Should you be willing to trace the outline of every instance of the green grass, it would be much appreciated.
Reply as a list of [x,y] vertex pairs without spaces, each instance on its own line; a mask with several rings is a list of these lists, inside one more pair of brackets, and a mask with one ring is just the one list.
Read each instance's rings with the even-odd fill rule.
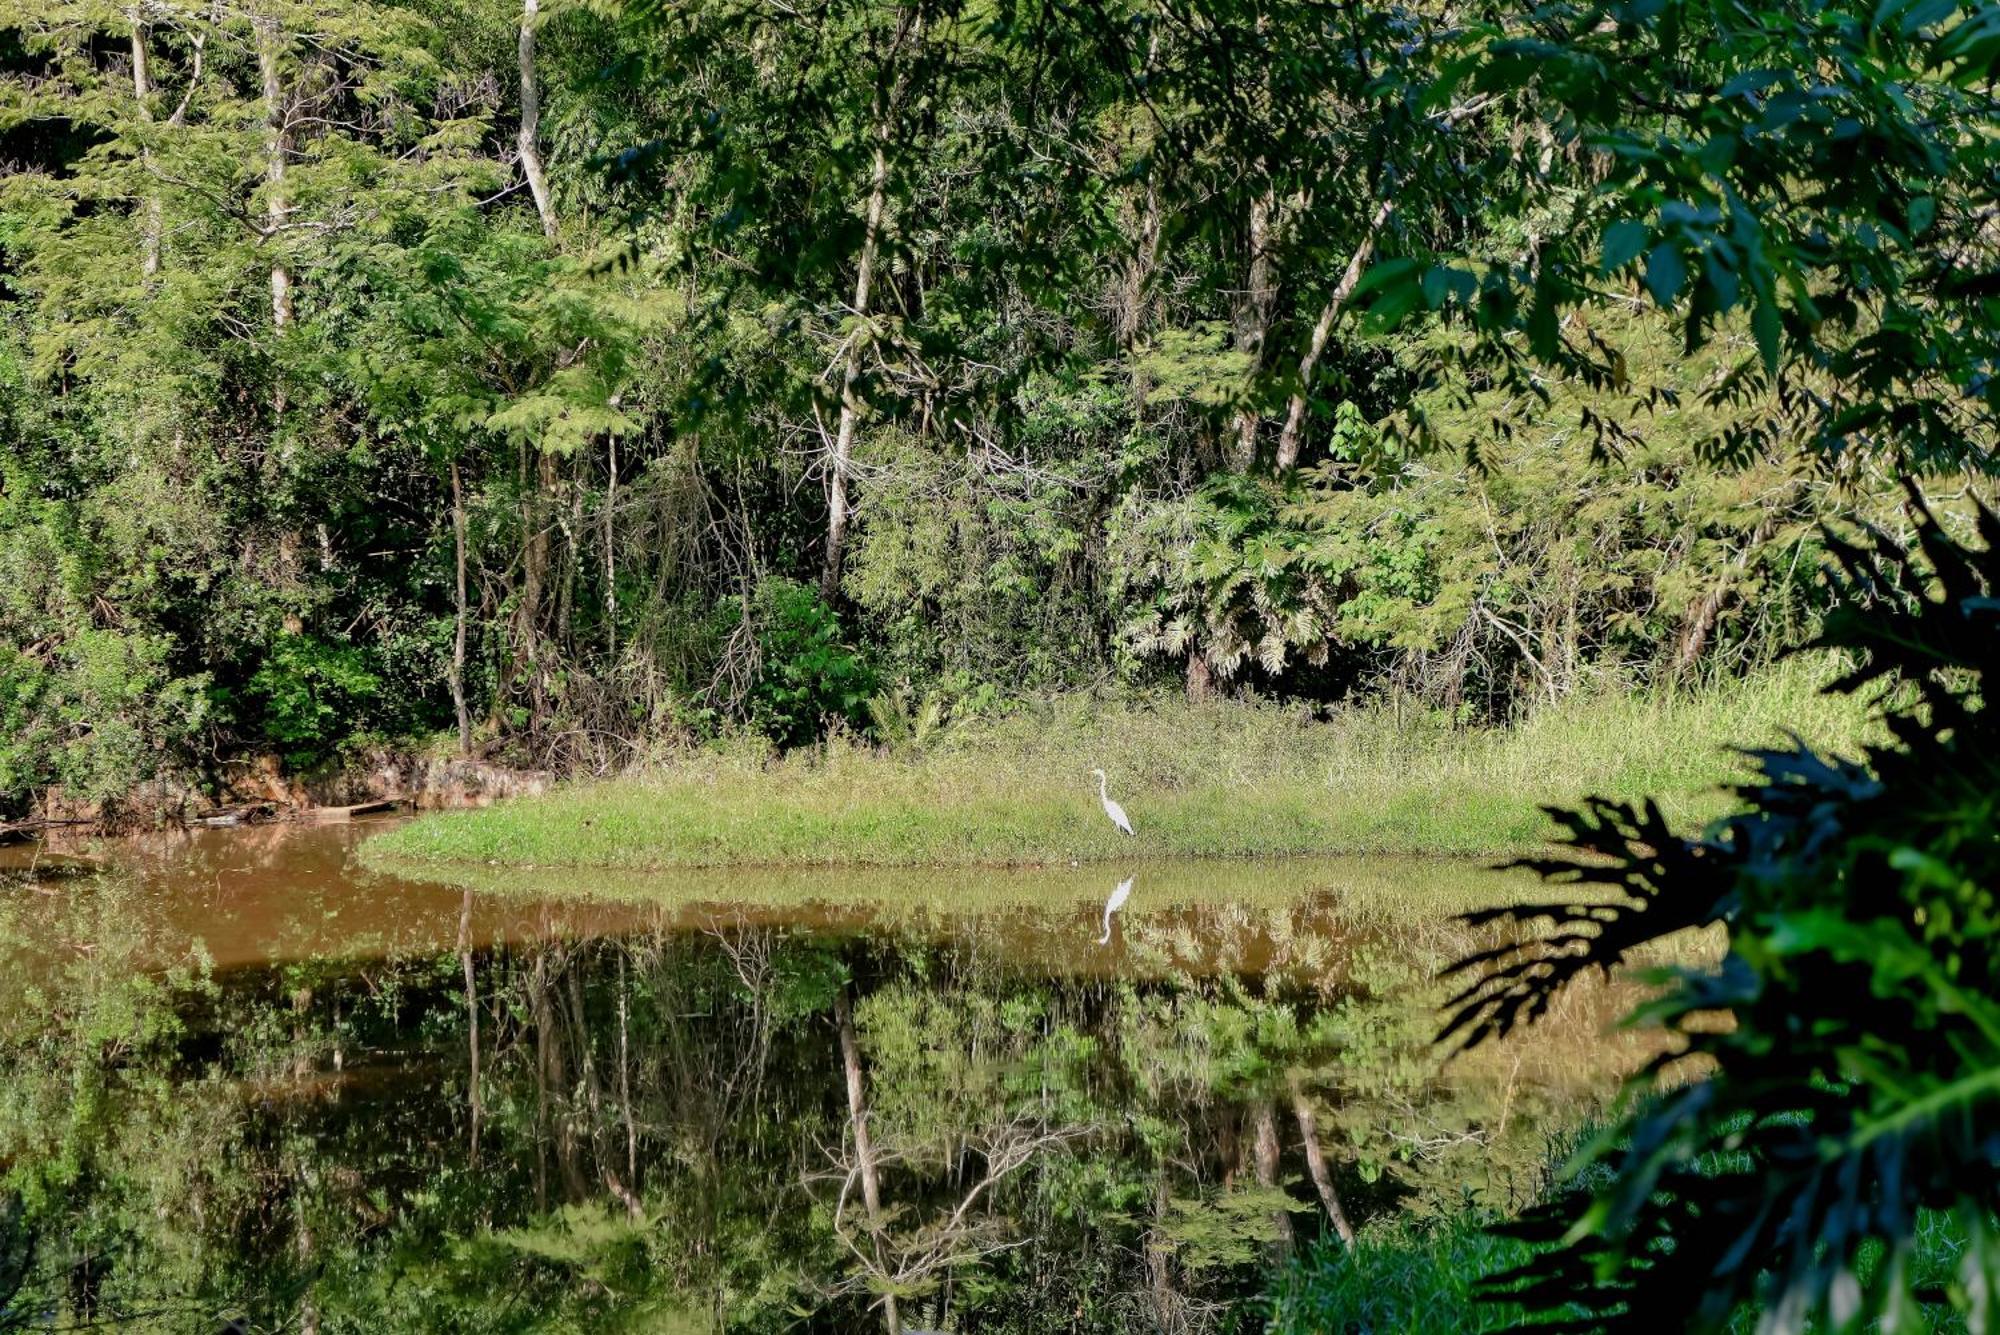
[[[892,754],[848,743],[778,760],[751,750],[691,752],[635,777],[565,787],[545,797],[421,818],[370,843],[369,857],[396,863],[652,869],[728,866],[991,866],[1188,857],[1258,857],[1339,853],[1502,854],[1537,846],[1549,829],[1537,806],[1597,793],[1621,797],[1659,796],[1672,815],[1696,823],[1725,809],[1716,786],[1742,770],[1729,746],[1779,742],[1787,728],[1836,747],[1850,747],[1865,725],[1858,705],[1816,692],[1824,670],[1798,662],[1722,691],[1667,697],[1605,695],[1552,707],[1509,729],[1463,731],[1377,706],[1307,723],[1293,708],[1253,704],[1122,706],[1075,699],[1001,721],[958,727],[919,753]],[[1089,771],[1101,765],[1139,833],[1127,840],[1104,819]]]
[[1285,1335],[1380,1332],[1384,1335],[1442,1335],[1518,1329],[1526,1316],[1517,1304],[1478,1301],[1473,1291],[1479,1279],[1524,1263],[1533,1254],[1526,1244],[1486,1234],[1480,1216],[1468,1213],[1428,1225],[1396,1217],[1362,1230],[1351,1251],[1328,1239],[1279,1271],[1272,1286],[1270,1330]]
[[[1131,936],[1143,924],[1182,922],[1189,911],[1228,905],[1252,914],[1286,913],[1309,901],[1325,903],[1347,933],[1394,927],[1402,940],[1415,924],[1445,924],[1453,915],[1520,899],[1539,883],[1526,871],[1498,871],[1464,861],[1408,856],[1318,856],[1250,861],[1180,860],[1125,864],[1085,863],[1030,867],[734,867],[643,870],[418,862],[372,850],[368,858],[382,872],[550,904],[575,900],[673,906],[688,925],[770,913],[789,921],[864,921],[875,926],[928,920],[948,932],[967,919],[1008,919],[1024,936],[1084,920],[1095,932],[1100,909],[1114,885],[1129,876],[1135,883],[1121,918]],[[1450,948],[1472,941],[1468,933],[1446,932]]]

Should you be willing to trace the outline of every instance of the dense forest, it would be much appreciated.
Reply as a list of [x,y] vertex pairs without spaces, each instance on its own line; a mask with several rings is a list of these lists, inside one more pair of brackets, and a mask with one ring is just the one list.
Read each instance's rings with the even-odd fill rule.
[[[245,765],[327,776],[391,752],[623,779],[495,809],[427,816],[369,845],[430,872],[549,867],[603,894],[612,868],[867,864],[1000,866],[1402,847],[1469,853],[1530,846],[1515,817],[1547,799],[1562,849],[1521,863],[1557,884],[1548,902],[1460,898],[1445,999],[1399,976],[1390,990],[1442,1016],[1388,1046],[1498,1064],[1511,1036],[1560,1027],[1584,979],[1643,970],[1629,1024],[1661,1042],[1596,1132],[1503,1220],[1468,1202],[1443,1233],[1351,1241],[1320,1168],[1308,1166],[1332,1233],[1306,1258],[1236,1252],[1237,1281],[1151,1288],[1219,1303],[1274,1266],[1273,1320],[1351,1324],[1370,1261],[1419,1247],[1431,1274],[1578,1329],[1991,1329],[2000,1259],[2000,728],[1989,705],[2000,666],[2000,2],[1744,0],[1265,6],[1253,0],[0,0],[0,814],[222,788]],[[519,1135],[540,1174],[619,1164],[593,1033],[612,1021],[673,1053],[743,1054],[739,1032],[838,1038],[847,1119],[827,1078],[798,1107],[869,1175],[868,1099],[953,1081],[927,1068],[897,1084],[896,1051],[922,1049],[886,958],[771,947],[773,989],[712,954],[667,965],[664,941],[575,954],[557,1038],[559,952],[502,952],[485,985],[511,1046],[483,1077],[472,888],[450,954],[429,953],[430,1033],[453,1048],[463,979],[468,1137]],[[1106,1018],[1134,1041],[1136,1086],[1225,1029],[1261,1035],[1201,1079],[1187,1138],[1125,1124],[1144,1168],[1077,1172],[1125,1198],[1124,1237],[1172,1231],[1171,1183],[1240,1182],[1250,1128],[1258,1192],[1285,1191],[1275,1136],[1286,1093],[1311,1163],[1318,1115],[1363,1109],[1365,1063],[1264,1035],[1353,999],[1212,1007],[1191,1027],[1088,982],[1035,1018],[971,973],[941,1014],[990,1006],[999,1061],[1052,1073]],[[14,1064],[41,1070],[29,1131],[102,1116],[96,1081],[148,1070],[120,1025],[145,1007],[84,1005],[76,1070],[44,1068],[34,983]],[[808,1289],[899,1317],[909,1258],[866,1185],[868,1254],[835,1211]],[[955,1142],[912,1093],[901,1203],[948,1199],[930,1164]],[[1779,682],[1719,737],[1675,723],[1690,686]],[[311,989],[251,999],[242,1027],[317,1044]],[[1675,807],[1672,778],[1730,739],[1737,782],[1705,808]],[[621,1094],[627,1178],[638,1182],[634,1097],[666,1109],[715,1082],[695,1068]],[[64,1131],[61,1148],[16,1154],[3,1230],[18,1235],[41,1167],[90,1142]],[[1599,693],[1618,764],[1542,728]],[[696,1034],[676,980],[714,976],[744,1021]],[[1000,1193],[1033,1220],[1061,1213],[1022,1176]],[[55,936],[94,997],[95,976],[95,939]],[[976,741],[947,754],[898,744],[943,724]],[[1241,1243],[1245,1230],[1199,1211],[1188,1240]],[[1237,1194],[1283,1238],[1283,1200]],[[1866,721],[1843,737],[1800,694]],[[1107,951],[1130,872],[1101,910]],[[1376,1153],[1357,1132],[1340,1171]]]
[[[1451,89],[1471,18],[1442,6],[1260,9],[1209,0],[1132,5],[910,3],[606,5],[279,0],[253,4],[15,0],[0,13],[0,813],[53,788],[104,801],[149,778],[211,784],[229,759],[273,754],[295,773],[336,766],[373,744],[421,744],[572,773],[621,768],[665,745],[750,727],[788,745],[1081,689],[1257,694],[1321,704],[1393,691],[1461,722],[1496,720],[1594,686],[1666,686],[1762,663],[1815,624],[1821,520],[1899,517],[1895,471],[1876,452],[1798,449],[1799,395],[1830,404],[1851,368],[1822,358],[1795,384],[1756,374],[1779,337],[1762,302],[1708,302],[1696,340],[1658,311],[1710,280],[1619,222],[1590,257],[1591,308],[1542,296],[1609,168],[1538,89]],[[1513,350],[1442,317],[1472,290],[1481,271],[1480,311],[1520,318]],[[1540,262],[1533,302],[1495,306],[1491,277]],[[1926,461],[1950,496],[1963,456]]]

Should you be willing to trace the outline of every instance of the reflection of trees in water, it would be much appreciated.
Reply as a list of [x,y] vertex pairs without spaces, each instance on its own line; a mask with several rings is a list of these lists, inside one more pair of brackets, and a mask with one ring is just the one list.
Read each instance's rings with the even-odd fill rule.
[[81,951],[36,993],[0,997],[1,1309],[97,1320],[152,1311],[326,1328],[422,1329],[434,1318],[478,1328],[647,1308],[741,1329],[847,1329],[862,1321],[991,1330],[1206,1330],[1257,1284],[1269,1256],[1322,1229],[1340,1233],[1386,1209],[1445,1210],[1467,1193],[1504,1193],[1543,1151],[1538,1128],[1596,1084],[1519,1050],[1478,1069],[1440,1073],[1429,1052],[1432,953],[1345,934],[1309,910],[1184,911],[1125,922],[1121,975],[1046,976],[974,938],[917,926],[839,938],[750,924],[571,939],[560,907],[541,906],[528,943],[423,956],[152,979],[129,964],[162,953],[107,880],[68,909]]

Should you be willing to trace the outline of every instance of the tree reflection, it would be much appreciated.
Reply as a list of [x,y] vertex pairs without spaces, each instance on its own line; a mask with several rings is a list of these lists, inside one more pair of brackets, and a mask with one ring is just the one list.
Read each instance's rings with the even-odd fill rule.
[[0,951],[35,945],[34,966],[7,970],[0,993],[0,1327],[139,1319],[334,1330],[591,1328],[615,1315],[735,1330],[849,1330],[866,1323],[1001,1331],[1214,1329],[1260,1282],[1273,1255],[1324,1230],[1346,1240],[1371,1216],[1506,1198],[1544,1157],[1546,1128],[1591,1106],[1627,1059],[1597,1045],[1595,1012],[1579,1008],[1569,1051],[1499,1050],[1479,1066],[1440,1070],[1428,1046],[1435,962],[1461,943],[1353,933],[1331,902],[1126,911],[1118,946],[1064,972],[926,914],[864,931],[816,931],[714,915],[693,930],[661,910],[608,937],[571,905],[522,902],[509,944],[478,945],[470,894],[440,948],[308,955],[278,968],[209,968],[190,942],[158,939],[131,880],[107,875],[55,902],[26,893],[0,900]]

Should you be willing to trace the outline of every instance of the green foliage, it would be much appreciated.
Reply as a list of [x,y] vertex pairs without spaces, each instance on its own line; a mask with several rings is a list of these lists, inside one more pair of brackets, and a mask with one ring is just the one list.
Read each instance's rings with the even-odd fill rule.
[[1289,1335],[1347,1332],[1363,1335],[1409,1332],[1413,1335],[1466,1335],[1519,1329],[1526,1312],[1518,1306],[1476,1301],[1478,1278],[1518,1263],[1530,1251],[1525,1244],[1497,1237],[1485,1230],[1477,1212],[1462,1211],[1441,1222],[1427,1225],[1392,1219],[1364,1230],[1352,1249],[1327,1239],[1278,1274],[1270,1297],[1269,1329]]
[[870,452],[869,465],[880,474],[862,514],[842,586],[878,642],[883,670],[961,697],[983,684],[996,684],[1010,695],[1072,685],[1102,667],[1103,648],[1086,556],[1092,529],[1087,497],[1061,472],[1082,463],[1117,426],[1118,403],[1099,386],[1067,394],[1048,384],[1025,406],[1025,443],[1053,474],[985,468],[938,453],[902,435],[890,435]]
[[[155,776],[198,786],[257,752],[317,764],[357,731],[401,741],[452,727],[496,760],[595,774],[744,727],[794,745],[868,722],[869,672],[910,692],[881,734],[908,735],[930,699],[956,720],[1062,691],[1219,685],[1322,705],[1368,693],[1409,696],[1457,721],[1494,721],[1602,688],[1726,678],[1811,631],[1812,523],[1837,512],[1891,518],[1895,491],[1852,456],[1832,475],[1797,471],[1789,438],[1752,426],[1776,393],[1737,373],[1769,322],[1717,305],[1692,356],[1661,319],[1600,312],[1559,332],[1618,356],[1542,359],[1539,377],[1434,322],[1393,336],[1352,317],[1367,302],[1456,309],[1463,282],[1439,256],[1472,254],[1494,288],[1595,263],[1600,223],[1629,269],[1661,243],[1641,214],[1739,176],[1783,208],[1794,251],[1769,260],[1810,286],[1847,269],[1960,318],[1960,346],[1935,345],[1921,394],[1962,377],[1978,282],[1924,278],[1977,216],[1979,139],[1905,117],[1936,167],[1926,230],[1871,176],[1887,250],[1872,260],[1847,204],[1779,202],[1750,149],[1809,166],[1819,104],[1757,142],[1738,98],[1700,114],[1735,137],[1738,155],[1673,196],[1645,162],[1688,159],[1674,136],[1620,122],[1576,67],[1666,31],[1654,13],[1570,40],[1556,9],[1522,16],[1571,73],[1463,63],[1522,35],[1393,5],[1279,14],[1229,0],[1142,4],[1117,20],[1062,0],[996,10],[838,0],[817,21],[759,2],[555,7],[533,33],[548,216],[522,181],[519,6],[283,1],[269,11],[0,2],[0,108],[17,168],[0,181],[0,645],[0,800],[14,813],[55,783],[109,796]],[[1895,370],[1863,316],[1824,370],[1785,322],[1787,361],[1841,389]],[[1730,274],[1754,269],[1740,219],[1718,232],[1701,213],[1667,229]],[[840,631],[800,608],[717,618],[777,580],[827,589]],[[1969,125],[1981,94],[1924,76],[1912,106]],[[843,569],[828,570],[830,474],[843,473],[852,510]],[[1871,68],[1943,41],[1931,17],[1865,54]],[[1411,279],[1352,293],[1344,278],[1373,253]],[[1812,217],[1852,221],[1819,258],[1797,249]],[[1892,108],[1863,98],[1869,146],[1895,140]],[[286,644],[294,634],[360,654],[342,669]],[[1733,472],[1705,463],[1715,441],[1749,431]],[[1615,161],[1607,178],[1570,136],[1597,134]],[[1703,76],[1741,73],[1735,49],[1701,55]],[[1807,44],[1841,54],[1853,28],[1832,22]],[[98,708],[116,657],[135,691]],[[1786,321],[1809,313],[1774,276]],[[1731,16],[1674,9],[1733,35]],[[1444,448],[1411,450],[1406,418]],[[1643,208],[1610,193],[1644,178]],[[1426,384],[1440,363],[1477,373]],[[1687,291],[1708,272],[1686,252]]]
[[[1957,544],[1921,508],[1918,551],[1876,533],[1865,547],[1829,540],[1841,566],[1822,643],[1855,654],[1856,666],[1833,690],[1880,689],[1889,741],[1867,747],[1859,762],[1828,758],[1804,745],[1754,752],[1762,778],[1737,790],[1747,808],[1694,840],[1675,836],[1656,806],[1599,800],[1558,817],[1580,857],[1529,863],[1558,881],[1610,887],[1618,898],[1597,906],[1525,905],[1472,916],[1475,922],[1552,920],[1556,934],[1467,958],[1471,975],[1448,1031],[1475,1043],[1537,1018],[1580,971],[1617,966],[1647,943],[1696,925],[1723,924],[1731,947],[1718,967],[1662,973],[1665,991],[1634,1016],[1677,1039],[1676,1060],[1649,1068],[1638,1089],[1648,1095],[1587,1154],[1616,1170],[1609,1184],[1549,1203],[1509,1231],[1547,1248],[1491,1285],[1537,1307],[1575,1298],[1606,1318],[1639,1311],[1687,1329],[1721,1327],[1740,1303],[1758,1301],[1775,1329],[1914,1324],[1939,1304],[1980,1324],[2000,1255],[1992,1212],[1999,1169],[1987,1129],[2000,1114],[2000,1008],[1996,1008],[1995,809],[2000,777],[1991,684],[2000,666],[2000,520],[1982,510],[1978,552]],[[1965,1241],[1955,1274],[1940,1285],[1916,1277],[1917,1223],[1927,1209],[1952,1218]]]
[[1274,678],[1283,672],[1292,656],[1315,668],[1326,664],[1339,614],[1341,569],[1336,556],[1309,530],[1285,520],[1283,484],[1248,477],[1226,476],[1213,479],[1182,506],[1152,510],[1114,538],[1146,553],[1121,552],[1120,565],[1130,583],[1120,593],[1139,604],[1140,614],[1122,629],[1133,653],[1182,659],[1197,654],[1226,682],[1248,664]]
[[280,747],[286,764],[296,769],[307,769],[330,758],[336,748],[357,730],[358,714],[381,694],[381,680],[370,668],[366,653],[354,646],[330,643],[300,634],[279,637],[265,661],[247,681],[246,692],[255,705],[260,732]]
[[[1704,400],[1731,410],[1703,452],[1734,460],[1804,441],[1834,460],[1882,452],[1924,467],[1995,466],[1994,397],[1989,373],[1993,252],[1979,230],[1994,206],[1996,11],[1989,4],[1851,5],[1670,2],[1605,8],[1559,3],[1490,11],[1460,31],[1421,96],[1430,107],[1481,96],[1544,124],[1549,136],[1538,172],[1524,173],[1501,207],[1519,217],[1540,206],[1553,214],[1532,253],[1421,248],[1378,264],[1367,277],[1376,324],[1391,327],[1417,309],[1443,310],[1482,333],[1466,360],[1515,391],[1543,398],[1524,354],[1587,380],[1658,401],[1662,385],[1572,313],[1602,306],[1607,283],[1672,313],[1691,352],[1719,336],[1731,344],[1729,371],[1703,389]],[[1622,446],[1617,424],[1585,414],[1581,422],[1610,450]]]
[[1308,1209],[1278,1187],[1243,1186],[1202,1199],[1177,1199],[1169,1202],[1169,1216],[1160,1229],[1164,1240],[1172,1245],[1177,1260],[1195,1274],[1210,1270],[1227,1270],[1254,1265],[1281,1237],[1274,1215]]
[[[814,588],[797,581],[773,578],[760,583],[750,604],[757,665],[748,690],[749,719],[752,725],[783,746],[812,744],[834,726],[858,728],[867,722],[867,709],[875,687],[875,675],[860,653],[844,639],[839,617]],[[725,620],[742,616],[741,605],[724,604]]]
[[942,696],[935,692],[926,693],[920,701],[914,701],[908,686],[900,686],[891,691],[877,693],[866,701],[870,727],[875,738],[893,750],[923,750],[937,738],[945,724],[947,707]]

